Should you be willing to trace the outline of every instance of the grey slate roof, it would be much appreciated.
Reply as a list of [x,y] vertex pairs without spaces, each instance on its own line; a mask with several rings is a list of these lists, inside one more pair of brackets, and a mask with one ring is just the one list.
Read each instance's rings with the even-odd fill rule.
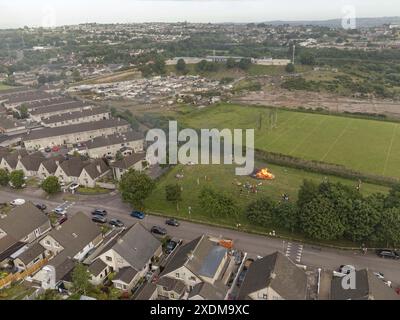
[[124,169],[128,169],[135,165],[137,163],[145,160],[146,158],[146,153],[134,153],[134,154],[124,157],[124,159],[117,161],[111,164],[112,167]]
[[30,263],[34,259],[45,252],[45,248],[41,245],[38,243],[36,243],[22,253],[17,257],[19,259],[26,265]]
[[307,276],[304,271],[299,268],[285,256],[278,252],[276,252],[261,259],[254,261],[250,266],[245,277],[239,293],[239,299],[249,299],[248,295],[265,288],[270,287],[281,296],[284,300],[305,300],[307,293]]
[[206,282],[201,282],[193,287],[193,289],[190,293],[188,297],[188,299],[189,299],[197,295],[198,295],[205,299],[206,300],[224,300],[225,296],[225,293],[219,290],[219,289],[212,285]]
[[136,270],[130,267],[123,267],[125,268],[120,269],[113,280],[118,280],[127,284],[130,284],[134,278],[136,276],[137,272]]
[[4,116],[0,116],[0,128],[4,129],[4,130],[16,128],[21,127],[25,127],[21,124],[17,124],[19,123],[9,118]]
[[87,147],[87,149],[93,149],[106,146],[113,145],[121,144],[134,141],[143,140],[144,136],[142,132],[136,131],[130,131],[122,133],[117,133],[112,135],[104,136],[97,137],[93,139],[86,142],[85,143]]
[[165,275],[170,273],[185,265],[185,264],[188,260],[189,255],[194,251],[196,247],[203,237],[204,236],[201,236],[184,245],[179,248],[175,254],[170,260],[165,267],[161,275]]
[[91,263],[88,269],[92,275],[97,276],[107,267],[107,263],[106,265],[101,259],[96,259],[95,261]]
[[42,226],[47,222],[49,222],[49,220],[45,214],[37,208],[30,202],[26,202],[24,205],[18,206],[11,210],[5,219],[0,219],[0,228],[6,232],[10,236],[17,240],[21,240],[36,229]]
[[49,137],[62,136],[68,134],[78,133],[83,132],[106,129],[107,128],[120,127],[130,125],[127,121],[123,120],[113,119],[104,120],[67,126],[39,129],[41,130],[34,130],[27,134],[23,141],[29,141],[47,138]]
[[71,177],[78,177],[81,173],[83,168],[89,164],[88,162],[84,161],[83,161],[79,158],[71,158],[71,159],[64,161],[60,164],[61,169],[65,172],[65,174]]
[[42,164],[50,174],[54,174],[56,172],[57,166],[58,168],[57,161],[60,165],[64,160],[64,157],[60,156],[58,157],[50,158],[50,159],[43,161],[42,160]]
[[16,166],[18,162],[19,158],[21,158],[28,155],[27,151],[24,149],[22,149],[4,156],[4,158],[11,168],[15,169]]
[[42,122],[45,124],[51,124],[69,120],[78,119],[91,116],[108,113],[108,112],[107,108],[103,107],[92,107],[92,108],[81,110],[83,111],[78,111],[59,114],[43,119]]
[[74,110],[86,108],[93,106],[90,104],[84,103],[80,101],[76,101],[72,100],[73,101],[69,101],[62,103],[58,103],[50,105],[45,106],[31,111],[30,114],[34,116],[39,116],[50,113],[57,112],[62,113],[66,113],[70,112],[67,110]]
[[158,280],[157,285],[163,286],[166,291],[172,291],[177,293],[181,295],[185,292],[185,288],[186,288],[185,284],[182,280],[173,278],[166,277],[162,277]]
[[70,258],[72,258],[86,246],[100,235],[101,235],[101,231],[99,227],[91,221],[91,219],[81,212],[78,212],[70,218],[57,229],[54,229],[48,234],[53,238],[65,249],[61,253],[67,253]]
[[136,223],[122,234],[121,236],[114,240],[102,250],[102,253],[106,252],[111,249],[115,251],[130,264],[130,266],[137,271],[141,271],[161,246],[160,241],[155,237],[139,223]]
[[45,159],[45,158],[41,153],[39,154],[35,153],[35,154],[24,157],[20,160],[26,170],[31,171],[38,171],[40,165]]
[[331,284],[331,299],[334,300],[400,300],[400,298],[393,289],[389,287],[381,280],[377,278],[374,274],[369,271],[364,269],[356,271],[356,289],[351,289],[347,290],[343,289],[341,281],[343,279],[339,277],[333,277]]
[[95,179],[106,173],[109,169],[108,165],[101,159],[97,159],[88,165],[84,167],[84,169],[92,179]]

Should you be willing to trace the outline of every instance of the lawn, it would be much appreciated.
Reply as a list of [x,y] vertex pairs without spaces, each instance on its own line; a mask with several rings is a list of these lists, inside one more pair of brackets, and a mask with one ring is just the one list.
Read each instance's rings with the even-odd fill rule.
[[[268,196],[276,200],[280,200],[284,192],[289,196],[291,202],[296,200],[299,187],[305,178],[318,182],[323,182],[325,178],[323,175],[305,172],[301,170],[294,169],[273,165],[267,166],[276,177],[274,181],[263,181],[261,186],[258,186],[258,190],[257,194],[248,191],[237,184],[239,182],[243,184],[247,182],[251,184],[257,184],[261,182],[250,177],[236,176],[234,171],[235,167],[231,165],[208,165],[186,166],[180,165],[175,167],[163,177],[158,182],[156,189],[148,199],[146,205],[147,210],[170,216],[188,219],[234,227],[238,222],[250,230],[267,231],[254,225],[250,225],[242,211],[238,221],[235,217],[226,217],[216,218],[201,209],[198,198],[203,187],[212,187],[233,197],[241,208],[244,209],[248,203],[262,196]],[[179,211],[176,210],[176,205],[166,201],[165,189],[166,185],[178,183],[183,187],[182,197],[182,201],[179,205]],[[387,192],[387,188],[374,185],[363,184],[361,191],[366,195],[377,192]],[[327,177],[330,182],[341,182],[348,185],[356,186],[356,182],[349,180],[332,177]],[[176,174],[183,173],[184,178],[180,179],[176,178]],[[266,166],[262,163],[256,163],[258,168]],[[190,216],[188,210],[189,205],[192,208]],[[241,187],[244,191],[240,191]]]
[[[249,107],[234,105],[223,104],[218,106],[207,108],[199,111],[187,112],[180,114],[179,119],[185,126],[195,128],[229,128],[246,129],[251,128],[255,129],[255,147],[272,152],[280,153],[310,160],[316,160],[343,165],[351,169],[363,172],[400,178],[400,123],[361,119],[348,117],[324,115],[282,110],[277,111],[277,125],[273,129],[269,124],[269,117],[270,109],[266,108]],[[262,120],[260,128],[260,116]]]
[[0,92],[2,90],[6,90],[12,88],[9,86],[5,85],[1,83],[0,84]]

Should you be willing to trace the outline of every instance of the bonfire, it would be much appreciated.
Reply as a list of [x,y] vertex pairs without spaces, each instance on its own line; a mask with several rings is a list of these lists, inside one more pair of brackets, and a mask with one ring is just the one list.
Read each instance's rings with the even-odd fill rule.
[[254,175],[255,178],[262,180],[274,180],[275,178],[275,176],[266,168],[265,168],[257,171],[256,172]]

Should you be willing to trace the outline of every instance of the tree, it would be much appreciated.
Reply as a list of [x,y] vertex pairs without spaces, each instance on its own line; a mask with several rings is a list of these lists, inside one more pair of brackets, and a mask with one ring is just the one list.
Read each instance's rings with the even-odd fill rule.
[[42,182],[41,186],[44,191],[49,194],[54,194],[61,191],[61,186],[57,177],[53,176],[49,176]]
[[179,209],[179,201],[183,200],[182,199],[182,189],[180,185],[178,184],[170,184],[165,187],[166,195],[166,200],[170,202],[172,202],[176,204],[177,212]]
[[306,204],[312,201],[319,193],[319,188],[317,184],[312,181],[308,180],[304,180],[299,190],[298,195],[297,205],[299,209],[303,208]]
[[77,293],[81,294],[86,295],[87,292],[91,285],[89,281],[90,279],[90,274],[87,268],[87,267],[80,263],[75,266],[75,267],[72,273],[72,283],[74,292]]
[[273,221],[272,217],[272,213],[274,206],[274,204],[272,200],[267,197],[266,197],[259,199],[249,204],[246,211],[247,218],[251,221],[257,224],[264,226],[269,226],[271,225]]
[[390,244],[391,245],[396,246],[400,244],[400,208],[390,208],[385,210],[382,214],[381,222],[377,228],[376,237],[377,241],[385,243],[388,248]]
[[230,197],[221,193],[210,188],[203,188],[200,194],[199,199],[201,208],[209,213],[214,217],[216,216],[219,217],[224,216],[226,217],[232,215],[237,217],[239,213],[239,208],[234,200]]
[[226,62],[226,67],[229,69],[235,68],[237,64],[236,65],[236,61],[232,58],[228,58]]
[[380,213],[373,207],[365,201],[357,200],[353,204],[353,209],[351,213],[347,218],[346,233],[352,241],[363,241],[371,238],[371,236],[374,232],[376,227],[380,220]]
[[294,73],[295,71],[295,67],[293,63],[288,63],[290,64],[286,65],[285,70],[287,73]]
[[121,151],[119,149],[116,153],[115,159],[118,161],[120,161],[124,159],[124,157]]
[[306,203],[300,212],[300,226],[303,232],[310,238],[318,240],[331,240],[339,238],[343,235],[345,228],[341,222],[332,204],[325,198],[319,195],[310,202]]
[[186,63],[184,59],[179,59],[177,62],[176,66],[176,70],[179,72],[184,73],[186,72]]
[[82,79],[81,74],[80,76],[80,71],[77,69],[75,69],[72,73],[72,77],[75,82],[81,81]]
[[9,178],[10,176],[10,182],[14,188],[19,189],[23,186],[25,182],[24,177],[24,172],[21,170],[18,170],[11,172]]
[[21,119],[25,119],[29,117],[28,109],[26,105],[22,104],[19,110],[20,118]]
[[250,67],[252,63],[250,59],[249,59],[244,58],[240,60],[238,64],[238,67],[243,70],[248,70]]
[[131,205],[140,209],[144,209],[144,200],[151,194],[155,187],[155,182],[148,176],[144,173],[131,169],[123,175],[119,184],[119,190],[121,191],[122,199],[126,202],[130,203]]
[[299,221],[299,215],[298,210],[296,205],[291,202],[287,201],[283,201],[278,204],[274,207],[272,213],[274,225],[275,224],[280,227],[291,231],[292,233],[298,227]]
[[301,64],[305,65],[309,65],[312,66],[316,64],[315,56],[310,52],[305,52],[300,56],[300,60]]
[[396,184],[391,188],[387,197],[385,201],[385,207],[388,208],[392,208],[396,207],[399,208],[400,206],[400,184]]
[[4,169],[0,169],[0,185],[5,186],[7,186],[9,182],[10,178],[8,172]]

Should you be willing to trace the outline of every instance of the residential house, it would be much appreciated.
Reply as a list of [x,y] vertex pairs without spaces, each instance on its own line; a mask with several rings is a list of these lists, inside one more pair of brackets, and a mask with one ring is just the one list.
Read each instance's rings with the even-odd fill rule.
[[119,289],[129,292],[135,285],[150,269],[155,258],[161,256],[162,252],[162,247],[160,241],[155,237],[138,222],[108,244],[105,247],[96,259],[99,259],[109,266],[109,272],[115,272],[116,274],[113,280],[114,286]]
[[93,263],[92,262],[88,268],[89,273],[90,272],[91,277],[90,282],[95,285],[98,285],[104,282],[104,280],[108,275],[110,273],[108,265],[100,259],[96,259]]
[[37,173],[37,177],[41,180],[43,180],[50,176],[54,176],[56,172],[58,167],[64,160],[63,156],[59,156],[42,161],[38,169]]
[[330,296],[331,300],[400,300],[400,296],[390,287],[370,271],[365,269],[361,270],[357,270],[355,273],[356,278],[355,281],[356,285],[355,289],[347,289],[343,288],[342,283],[343,278],[339,277],[333,277],[331,284],[331,291]]
[[[212,298],[218,297],[223,300],[225,294],[225,290],[222,279],[227,271],[227,267],[230,262],[227,249],[203,235],[179,248],[177,252],[166,266],[161,275],[160,280],[165,277],[181,281],[185,284],[186,291],[191,292],[196,288],[196,290],[205,286],[195,287],[200,284],[206,283],[212,287],[217,294],[214,294]],[[163,297],[170,298],[170,290],[159,282],[157,285],[159,295],[167,293],[169,294]],[[203,292],[210,291],[206,285]],[[174,292],[174,294],[180,292]]]
[[46,233],[51,230],[51,225],[50,221],[46,215],[31,203],[27,201],[24,205],[16,207],[5,217],[0,219],[0,263],[5,261],[8,263],[10,256],[27,244],[34,242],[37,239],[41,237]]
[[93,188],[96,186],[96,181],[107,174],[110,170],[110,169],[106,163],[101,159],[96,159],[96,160],[86,166],[82,169],[81,173],[78,178],[78,183],[83,186]]
[[12,135],[11,134],[26,132],[26,130],[25,126],[17,121],[14,121],[14,120],[4,116],[0,116],[0,133]]
[[64,126],[73,125],[81,123],[85,123],[95,121],[105,120],[110,118],[111,114],[106,108],[102,107],[96,107],[94,108],[93,107],[79,111],[71,112],[67,113],[57,114],[42,120],[42,125],[46,127],[57,127]]
[[107,120],[94,121],[96,122],[83,123],[67,126],[39,129],[41,130],[32,130],[24,139],[24,144],[27,150],[36,150],[45,148],[49,146],[59,146],[61,145],[78,143],[92,139],[100,136],[113,134],[118,132],[120,133],[128,131],[130,127],[129,123],[124,120],[118,119],[105,119]]
[[307,276],[305,271],[296,266],[292,261],[281,253],[275,251],[275,253],[264,257],[253,262],[250,266],[247,272],[240,290],[238,297],[241,300],[251,299],[252,300],[306,300],[307,296]]
[[14,266],[18,268],[18,270],[22,271],[27,269],[29,268],[38,262],[45,258],[45,248],[37,242],[29,246],[27,245],[20,249],[18,253],[13,256],[12,257]]
[[144,149],[144,136],[141,132],[133,131],[128,131],[121,133],[117,133],[106,136],[102,136],[96,137],[84,143],[86,146],[86,152],[90,158],[101,158],[105,157],[110,156],[114,157],[118,151],[124,148],[129,148],[133,150],[133,153],[141,153]]
[[36,109],[29,112],[31,119],[39,123],[44,119],[54,116],[63,114],[67,114],[73,112],[78,112],[95,107],[91,104],[84,103],[80,101],[67,101],[67,102],[48,105]]
[[19,160],[28,155],[28,153],[23,149],[4,155],[3,156],[0,163],[0,168],[4,169],[9,172],[11,172],[15,170],[17,166]]
[[53,288],[58,286],[62,283],[69,283],[71,280],[71,275],[77,261],[82,261],[90,250],[98,246],[103,240],[103,236],[100,228],[95,224],[83,212],[78,212],[56,229],[54,229],[42,239],[41,238],[40,243],[46,250],[46,255],[54,256],[44,268],[34,278],[42,283],[47,281],[49,270],[50,270],[54,279]]
[[42,153],[39,152],[34,154],[28,155],[19,159],[17,164],[16,166],[16,170],[21,170],[23,171],[25,176],[28,177],[36,177],[38,173],[39,168],[41,164],[45,159]]
[[90,163],[86,161],[83,161],[79,158],[71,158],[71,159],[64,161],[58,165],[58,166],[54,174],[54,176],[58,177],[59,181],[67,184],[72,183],[79,183],[79,177],[81,176],[82,170]]
[[114,179],[119,180],[117,181],[121,180],[122,175],[128,171],[128,170],[133,169],[138,171],[142,171],[148,166],[148,162],[146,159],[146,153],[135,153],[133,154],[123,158],[122,160],[116,161],[113,163],[111,165],[113,173]]

